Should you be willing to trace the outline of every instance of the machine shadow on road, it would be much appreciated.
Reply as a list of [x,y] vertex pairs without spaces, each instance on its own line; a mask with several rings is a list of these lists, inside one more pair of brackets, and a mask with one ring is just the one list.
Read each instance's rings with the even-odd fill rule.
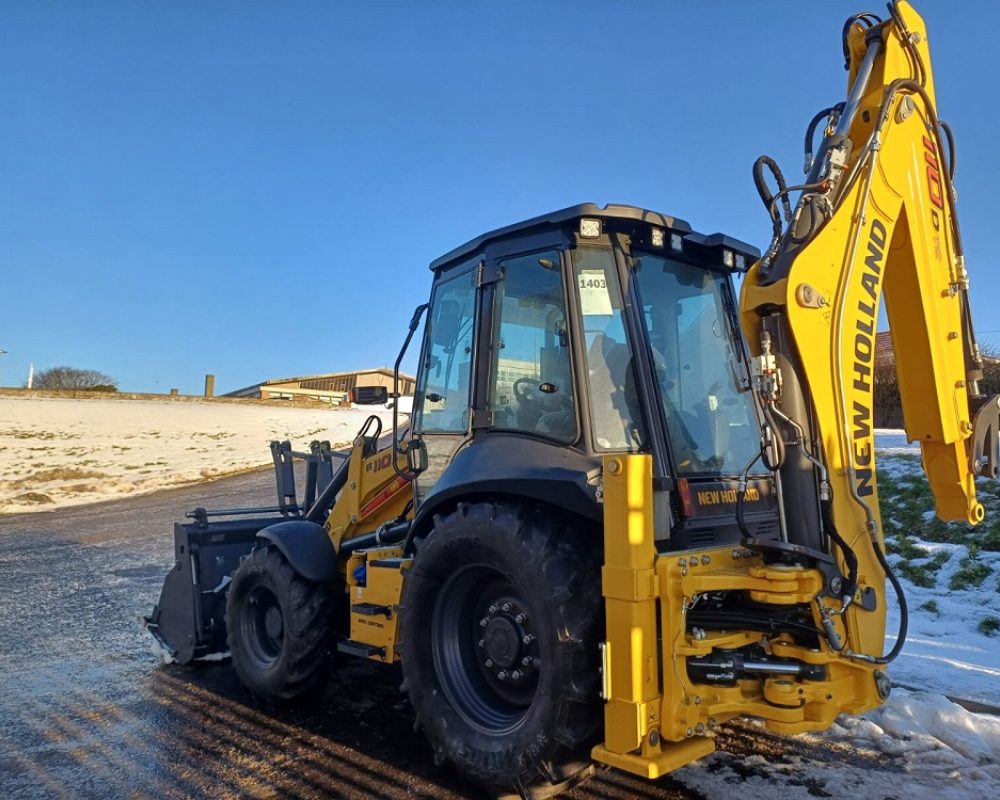
[[[141,693],[157,705],[161,721],[149,745],[172,772],[172,785],[181,795],[198,795],[210,790],[212,796],[390,798],[479,798],[485,796],[444,766],[435,766],[431,749],[413,727],[414,719],[406,698],[398,692],[399,673],[367,662],[342,663],[321,695],[308,702],[275,708],[258,702],[240,686],[229,664],[160,669],[151,673]],[[606,798],[700,798],[669,778],[650,784],[613,771],[603,771],[565,796],[579,800]]]

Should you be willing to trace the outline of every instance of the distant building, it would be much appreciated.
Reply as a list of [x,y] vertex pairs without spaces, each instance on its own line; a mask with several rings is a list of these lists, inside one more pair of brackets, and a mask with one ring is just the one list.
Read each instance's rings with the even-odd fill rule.
[[894,354],[892,340],[890,331],[883,331],[876,333],[875,346],[875,366],[880,367],[885,366],[894,367]]
[[[393,392],[393,371],[387,368],[365,370],[286,378],[271,379],[222,395],[226,397],[290,400],[302,399],[337,405],[348,402],[349,393],[359,387],[385,386],[389,392]],[[412,395],[415,387],[415,377],[399,373],[399,390],[401,395]]]

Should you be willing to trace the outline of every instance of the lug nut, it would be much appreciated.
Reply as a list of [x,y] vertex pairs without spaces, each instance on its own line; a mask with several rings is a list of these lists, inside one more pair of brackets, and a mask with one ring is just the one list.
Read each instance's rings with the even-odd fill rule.
[[711,559],[709,555],[708,556],[707,554],[702,556],[701,563],[705,565],[707,565],[711,563]]
[[519,624],[524,622],[526,618],[524,614],[523,613],[521,614],[517,614],[515,617],[515,622],[519,623]]
[[508,677],[508,673],[504,670],[500,670],[497,674],[497,678],[502,681],[507,679],[506,678]]
[[518,670],[514,670],[511,674],[511,678],[514,680],[518,680],[521,677],[522,673]]
[[536,638],[530,634],[526,634],[522,639],[522,643],[525,645],[529,645]]
[[501,609],[505,612],[509,612],[511,609],[511,604],[509,603],[504,603]]
[[482,618],[479,623],[481,627],[486,627],[488,624],[488,619],[486,618]]
[[524,666],[530,666],[532,661],[531,657],[527,656],[526,656],[522,658],[521,663]]
[[498,610],[498,607],[494,604],[489,607],[489,613],[492,614],[496,614]]
[[487,668],[491,668],[493,666],[493,662],[492,659],[486,659],[484,663]]
[[478,647],[483,648],[485,647],[485,640],[481,638],[478,642]]

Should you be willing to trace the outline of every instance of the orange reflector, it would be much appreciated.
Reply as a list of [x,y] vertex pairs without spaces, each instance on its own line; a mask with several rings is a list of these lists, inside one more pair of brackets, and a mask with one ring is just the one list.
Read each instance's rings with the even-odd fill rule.
[[681,500],[683,514],[688,517],[693,516],[690,489],[688,479],[679,479],[677,483],[679,493]]

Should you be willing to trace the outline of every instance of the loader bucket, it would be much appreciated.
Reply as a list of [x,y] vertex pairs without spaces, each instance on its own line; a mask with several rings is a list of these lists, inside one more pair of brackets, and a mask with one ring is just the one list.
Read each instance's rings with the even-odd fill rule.
[[175,565],[166,577],[159,601],[150,615],[142,618],[146,628],[174,660],[182,664],[227,651],[225,620],[226,594],[231,575],[252,549],[258,530],[287,518],[271,516],[264,518],[244,519],[209,523],[203,520],[190,524],[177,523],[174,527]]

